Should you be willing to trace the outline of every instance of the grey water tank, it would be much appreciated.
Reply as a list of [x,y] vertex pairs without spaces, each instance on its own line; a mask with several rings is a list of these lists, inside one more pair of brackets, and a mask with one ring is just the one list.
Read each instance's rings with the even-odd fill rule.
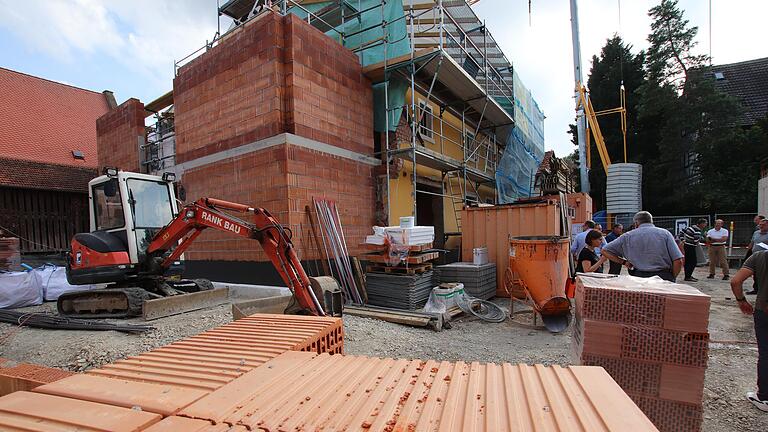
[[642,210],[642,166],[634,163],[618,163],[610,165],[608,169],[606,190],[607,212],[615,214],[620,213],[633,213]]

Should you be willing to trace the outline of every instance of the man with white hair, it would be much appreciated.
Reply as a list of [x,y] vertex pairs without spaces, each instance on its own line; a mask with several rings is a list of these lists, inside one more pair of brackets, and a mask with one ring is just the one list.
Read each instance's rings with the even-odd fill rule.
[[721,267],[723,274],[723,280],[729,280],[729,266],[727,258],[727,254],[725,248],[729,238],[729,231],[723,227],[724,223],[723,219],[717,219],[713,228],[708,231],[706,235],[707,239],[709,260],[709,279],[714,279],[717,266]]
[[673,236],[668,230],[656,227],[653,223],[652,215],[646,211],[639,211],[634,217],[637,228],[626,233],[606,245],[602,250],[602,254],[611,261],[622,264],[628,268],[630,276],[647,277],[658,276],[666,280],[674,282],[682,267],[683,256]]

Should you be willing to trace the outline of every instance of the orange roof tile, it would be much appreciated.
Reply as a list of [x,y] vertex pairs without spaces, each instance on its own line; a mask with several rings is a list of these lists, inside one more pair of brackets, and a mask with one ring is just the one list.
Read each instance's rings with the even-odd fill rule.
[[[96,119],[110,110],[104,94],[51,81],[6,69],[0,67],[0,141],[0,157],[55,164],[85,167],[97,167]],[[84,152],[85,160],[75,159],[72,154],[73,149]]]
[[558,366],[495,364],[386,359],[293,352],[286,352],[204,397],[181,411],[180,416],[245,427],[250,430],[375,431],[596,431],[657,431],[655,427],[603,368],[582,366],[562,367]]

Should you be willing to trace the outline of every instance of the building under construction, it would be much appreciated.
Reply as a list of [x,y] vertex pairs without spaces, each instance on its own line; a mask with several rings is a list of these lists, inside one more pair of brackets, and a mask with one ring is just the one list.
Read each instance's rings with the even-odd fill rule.
[[[312,226],[308,211],[314,197],[324,196],[339,202],[347,242],[353,255],[372,225],[395,225],[401,216],[415,215],[417,224],[434,226],[436,245],[459,251],[462,206],[473,203],[503,203],[531,194],[536,170],[543,157],[543,114],[491,34],[464,0],[437,0],[277,1],[268,6],[252,0],[229,0],[218,11],[234,23],[188,57],[175,63],[174,90],[145,105],[133,98],[98,120],[99,164],[146,172],[174,171],[188,197],[213,196],[265,207],[291,228],[300,256],[307,261],[321,259],[320,246],[310,241]],[[268,261],[251,244],[206,232],[186,256],[191,271],[226,271],[230,278],[239,273],[241,261]],[[151,128],[143,126],[150,115],[157,120]]]

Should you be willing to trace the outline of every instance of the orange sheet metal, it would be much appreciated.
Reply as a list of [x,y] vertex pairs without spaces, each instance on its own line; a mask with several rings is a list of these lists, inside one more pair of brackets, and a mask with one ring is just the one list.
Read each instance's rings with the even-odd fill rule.
[[30,392],[19,391],[0,398],[0,431],[76,432],[106,431],[115,432],[130,432],[142,430],[163,419],[160,415],[146,412],[96,403]]
[[343,353],[343,324],[340,318],[268,314],[255,314],[140,355],[130,357],[87,372],[88,374],[119,379],[170,385],[206,391],[214,390],[286,351],[308,351],[318,353]]
[[215,391],[182,410],[179,415],[213,422],[244,426],[249,430],[384,431],[652,431],[658,430],[601,367],[575,367],[510,365],[385,359],[350,356],[335,356],[288,352]]
[[208,393],[204,391],[163,384],[146,383],[102,377],[96,375],[78,374],[58,381],[35,388],[34,392],[100,403],[127,408],[141,408],[141,410],[160,414],[164,416],[172,415],[182,408],[187,406]]

